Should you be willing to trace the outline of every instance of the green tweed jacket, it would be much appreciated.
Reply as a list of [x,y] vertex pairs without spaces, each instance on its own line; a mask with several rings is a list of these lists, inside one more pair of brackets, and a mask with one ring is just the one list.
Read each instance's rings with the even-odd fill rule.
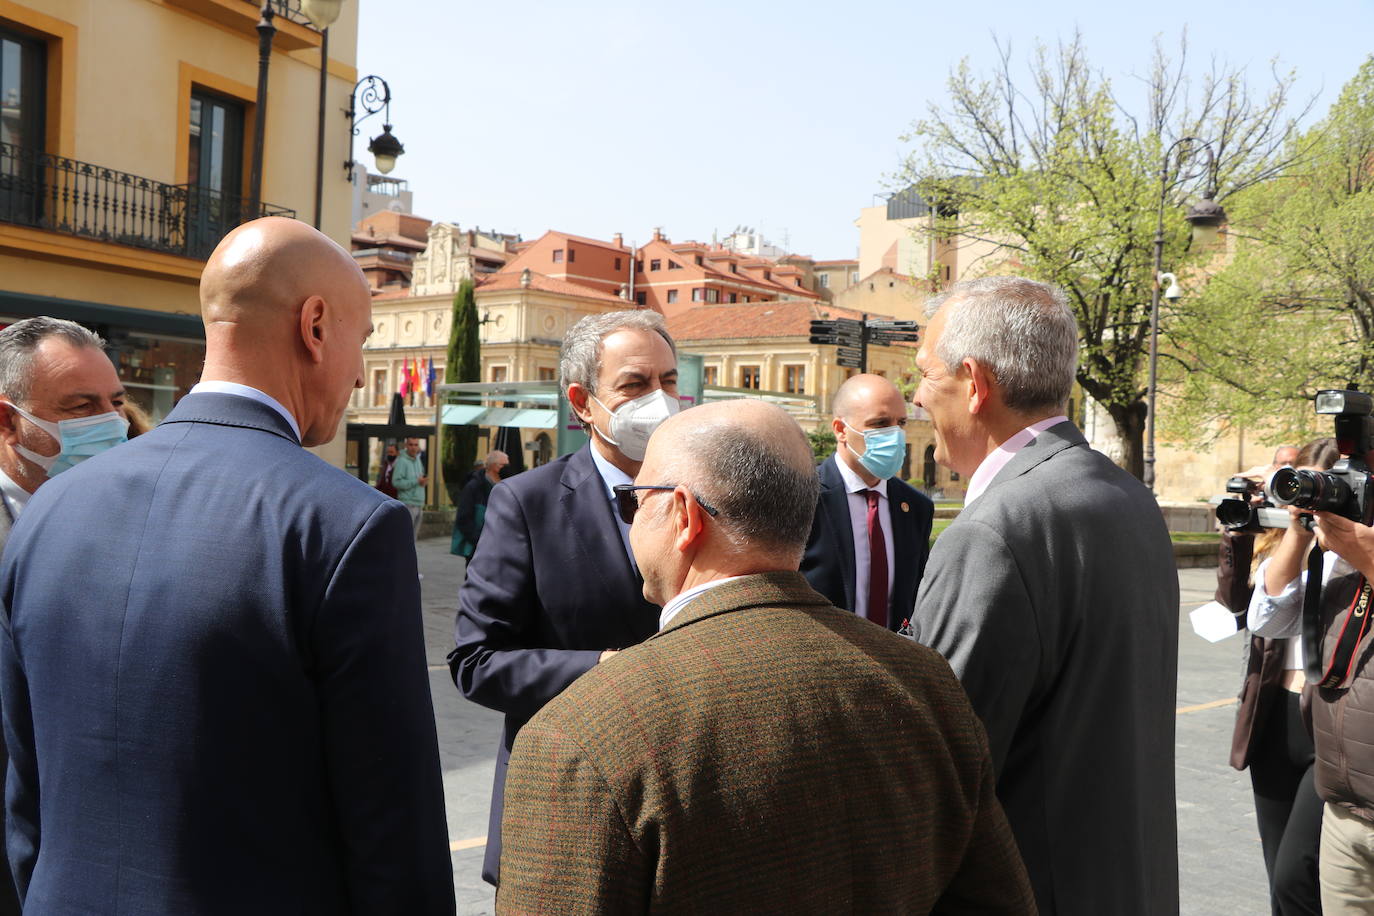
[[947,664],[936,653],[831,605],[796,572],[749,576],[711,589],[687,604],[663,631],[584,674],[524,727],[514,745],[507,779],[498,914],[910,914],[934,912],[1035,913],[1034,897],[995,791],[985,732]]

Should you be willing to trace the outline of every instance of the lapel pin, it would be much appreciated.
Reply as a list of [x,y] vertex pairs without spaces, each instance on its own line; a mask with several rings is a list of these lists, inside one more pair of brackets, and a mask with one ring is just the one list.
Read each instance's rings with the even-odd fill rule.
[[900,503],[901,509],[904,513],[908,513],[910,510],[910,505],[904,501]]

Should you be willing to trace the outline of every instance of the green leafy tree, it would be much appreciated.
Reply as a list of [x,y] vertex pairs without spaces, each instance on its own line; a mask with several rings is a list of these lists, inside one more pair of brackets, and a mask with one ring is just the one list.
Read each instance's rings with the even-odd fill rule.
[[1279,179],[1249,189],[1230,206],[1235,256],[1212,277],[1199,301],[1170,330],[1174,403],[1167,413],[1172,435],[1197,439],[1196,432],[1221,418],[1289,441],[1331,432],[1329,420],[1313,415],[1311,397],[1316,390],[1353,384],[1374,391],[1374,60],[1366,60],[1324,118],[1294,142],[1302,162]]
[[819,464],[834,454],[837,446],[837,440],[832,430],[828,427],[807,433],[815,462]]
[[[1241,70],[1215,65],[1195,83],[1185,74],[1186,45],[1175,62],[1156,44],[1153,67],[1141,86],[1143,103],[1134,107],[1090,62],[1079,35],[1053,49],[1038,45],[1024,76],[1013,73],[1011,49],[998,45],[999,64],[989,76],[976,75],[965,61],[952,72],[945,101],[934,103],[905,139],[918,145],[899,178],[933,206],[934,216],[922,232],[939,245],[965,247],[981,243],[987,251],[971,274],[1015,273],[1063,287],[1079,324],[1081,351],[1076,381],[1111,416],[1118,442],[1113,458],[1137,476],[1142,476],[1154,238],[1161,198],[1165,209],[1164,269],[1187,277],[1215,254],[1189,248],[1185,209],[1214,180],[1220,201],[1285,169],[1294,125],[1288,114],[1292,77],[1277,77],[1265,95],[1252,91]],[[1187,142],[1165,161],[1165,150],[1185,136],[1209,139],[1216,154],[1214,170],[1204,169],[1200,151]]]
[[[479,321],[475,299],[474,285],[470,279],[463,279],[454,298],[450,335],[447,350],[445,373],[445,383],[480,381],[480,360]],[[457,505],[461,491],[477,459],[477,428],[469,425],[444,425],[442,435],[441,461],[444,483],[452,504]]]

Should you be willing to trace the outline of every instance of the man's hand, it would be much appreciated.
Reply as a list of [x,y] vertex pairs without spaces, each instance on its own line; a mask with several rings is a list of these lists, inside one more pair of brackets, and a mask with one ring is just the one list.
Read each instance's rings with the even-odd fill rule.
[[1370,581],[1374,581],[1374,528],[1354,522],[1344,517],[1325,512],[1316,512],[1317,523],[1316,532],[1319,544],[1326,550],[1333,551],[1352,565]]
[[423,486],[427,485],[428,479],[427,475],[421,475],[418,479],[419,485]]

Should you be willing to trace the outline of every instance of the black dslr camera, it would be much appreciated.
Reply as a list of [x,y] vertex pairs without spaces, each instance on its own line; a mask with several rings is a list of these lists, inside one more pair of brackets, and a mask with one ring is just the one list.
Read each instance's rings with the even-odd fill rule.
[[1227,481],[1226,488],[1228,496],[1217,503],[1216,516],[1219,523],[1228,530],[1239,533],[1258,533],[1267,528],[1286,528],[1290,519],[1286,510],[1274,508],[1274,503],[1268,500],[1262,483],[1243,476],[1233,476]]
[[1269,486],[1269,495],[1276,504],[1337,514],[1362,524],[1369,524],[1374,503],[1374,481],[1365,457],[1374,445],[1374,399],[1370,394],[1354,390],[1321,390],[1315,396],[1315,412],[1334,417],[1337,448],[1343,456],[1329,471],[1284,468],[1274,473]]

